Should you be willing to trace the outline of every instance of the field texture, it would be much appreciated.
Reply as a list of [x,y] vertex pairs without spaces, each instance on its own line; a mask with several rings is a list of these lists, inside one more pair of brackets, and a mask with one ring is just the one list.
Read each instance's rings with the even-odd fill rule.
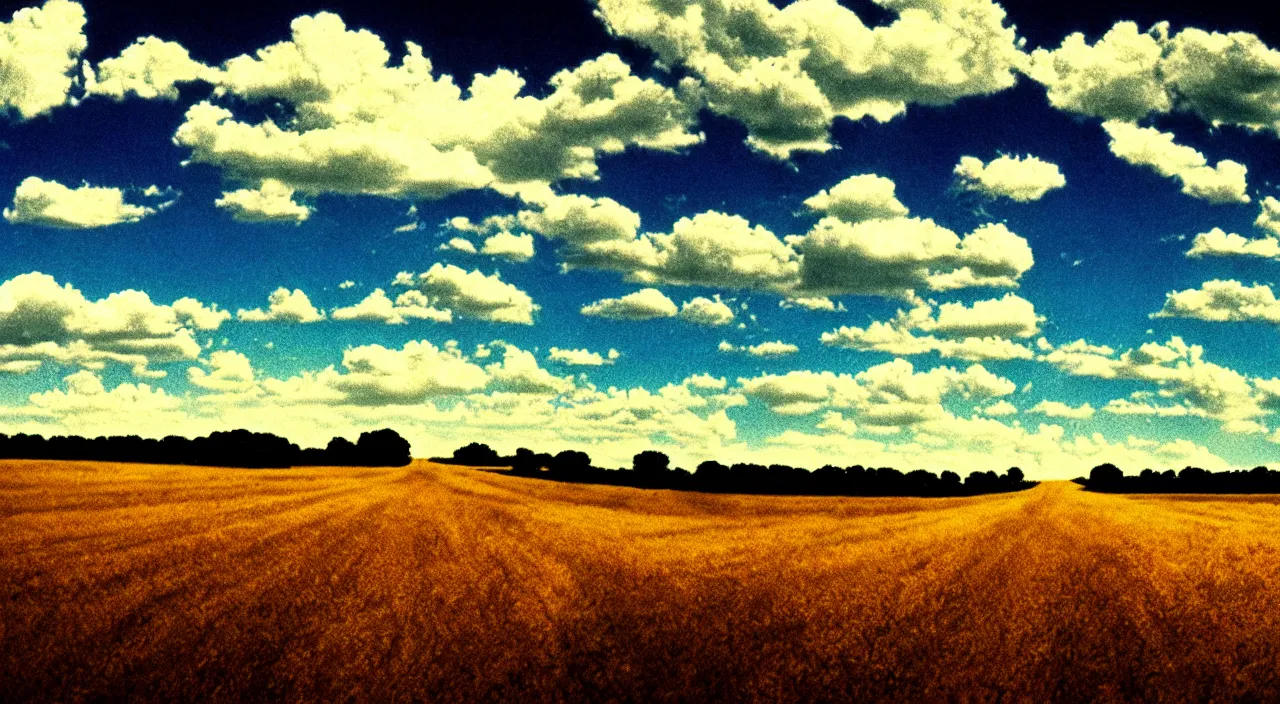
[[568,485],[423,463],[392,469],[237,470],[86,463],[0,462],[0,699],[7,701],[157,700],[532,701],[1057,700],[1280,701],[1280,498],[1147,498],[1089,494],[1068,483],[1048,483],[1024,493],[965,499],[787,498],[724,496]]

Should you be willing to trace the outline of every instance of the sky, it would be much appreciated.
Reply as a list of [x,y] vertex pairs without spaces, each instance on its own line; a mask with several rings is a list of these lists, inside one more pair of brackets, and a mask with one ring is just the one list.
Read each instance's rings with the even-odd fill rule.
[[119,3],[0,4],[0,201],[0,433],[194,435],[236,427],[282,434],[305,446],[388,426],[410,439],[415,456],[440,456],[475,440],[501,451],[583,449],[601,466],[628,466],[633,453],[656,448],[690,470],[702,461],[885,466],[966,472],[1020,467],[1033,479],[1072,478],[1105,461],[1125,468],[1250,467],[1280,456],[1279,306],[1273,273],[1280,262],[1280,25],[1253,3],[1046,3],[978,0],[691,0],[423,3]]

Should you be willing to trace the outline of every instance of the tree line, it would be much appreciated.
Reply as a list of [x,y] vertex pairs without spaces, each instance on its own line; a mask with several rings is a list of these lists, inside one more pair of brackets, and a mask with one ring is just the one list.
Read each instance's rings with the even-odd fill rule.
[[1233,470],[1213,472],[1197,467],[1188,466],[1177,472],[1171,469],[1161,472],[1146,468],[1136,475],[1127,475],[1114,464],[1106,463],[1094,467],[1087,478],[1082,478],[1075,480],[1090,491],[1117,493],[1280,493],[1280,471],[1272,470],[1264,466],[1258,466],[1248,470]]
[[238,430],[214,432],[204,437],[169,436],[162,439],[143,438],[135,435],[88,438],[77,436],[6,435],[0,433],[0,459],[87,460],[157,464],[196,465],[250,468],[286,468],[296,466],[404,466],[411,461],[410,444],[392,429],[384,429],[362,433],[355,443],[341,437],[335,437],[323,448],[301,448],[287,439],[273,434]]
[[449,458],[431,458],[437,462],[478,467],[509,467],[512,474],[568,482],[659,489],[687,490],[722,493],[797,495],[952,497],[1016,491],[1036,486],[1036,482],[1027,481],[1019,468],[1014,467],[1001,474],[991,471],[976,471],[963,479],[954,471],[943,471],[940,475],[921,469],[905,472],[890,468],[869,468],[858,465],[846,467],[827,465],[813,471],[781,464],[766,465],[743,463],[727,465],[714,461],[701,462],[694,471],[671,467],[669,457],[661,452],[650,450],[635,454],[631,468],[605,469],[593,466],[587,453],[568,449],[554,455],[521,448],[506,458],[482,443],[472,443],[458,449]]

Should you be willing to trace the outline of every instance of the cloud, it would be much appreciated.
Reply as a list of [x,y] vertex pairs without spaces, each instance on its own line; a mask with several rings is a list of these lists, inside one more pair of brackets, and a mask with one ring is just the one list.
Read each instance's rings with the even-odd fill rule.
[[427,398],[465,393],[483,389],[491,379],[485,369],[469,361],[452,344],[440,348],[424,340],[406,342],[402,349],[391,349],[375,344],[349,348],[343,352],[342,365],[345,371],[339,371],[331,366],[318,372],[306,372],[284,380],[269,378],[261,383],[268,399],[289,403],[335,405],[399,405],[420,403]]
[[674,302],[655,288],[645,288],[619,298],[605,298],[582,307],[580,311],[582,315],[620,320],[647,320],[674,317],[679,313]]
[[1079,33],[1069,35],[1057,50],[1035,50],[1028,75],[1047,86],[1050,103],[1060,109],[1110,120],[1137,121],[1153,113],[1190,112],[1212,125],[1234,125],[1257,131],[1280,132],[1280,53],[1266,46],[1256,35],[1244,32],[1218,33],[1189,27],[1171,36],[1168,22],[1158,23],[1143,34],[1133,22],[1119,22],[1092,46]]
[[[522,210],[518,216],[522,225],[535,232],[566,242],[561,251],[564,269],[589,268],[621,272],[628,281],[645,284],[692,285],[769,292],[813,303],[812,310],[836,305],[821,300],[830,295],[853,294],[912,298],[916,289],[947,290],[976,286],[1012,286],[1034,262],[1027,241],[997,224],[984,225],[963,238],[927,219],[896,217],[848,222],[832,216],[823,217],[807,235],[781,239],[768,229],[739,216],[712,210],[677,220],[669,233],[639,233],[639,215],[610,199],[542,194],[534,204],[542,210]],[[856,197],[838,186],[816,202],[849,218],[859,217],[853,204]],[[893,187],[889,180],[869,175],[868,188],[883,192]]]
[[515,235],[508,232],[499,232],[485,239],[480,250],[481,254],[504,258],[514,262],[525,262],[532,258],[535,253],[532,235],[527,234]]
[[1175,178],[1181,182],[1184,194],[1218,204],[1251,202],[1247,193],[1246,166],[1230,160],[1223,160],[1213,167],[1209,167],[1203,154],[1190,147],[1176,144],[1172,134],[1122,121],[1111,120],[1102,124],[1111,139],[1109,146],[1113,154],[1130,164],[1149,167],[1161,176]]
[[1280,199],[1268,196],[1261,201],[1259,214],[1254,224],[1259,229],[1271,237],[1280,238]]
[[870,220],[905,217],[910,211],[895,196],[896,186],[892,180],[873,174],[849,176],[828,191],[824,190],[804,201],[805,205],[814,211],[835,217],[849,223],[855,223]]
[[614,239],[590,242],[576,249],[565,261],[570,268],[582,266],[624,272],[629,280],[651,284],[694,285],[774,292],[793,298],[819,298],[830,295],[853,294],[910,298],[916,289],[948,290],[973,286],[1013,286],[1034,261],[1026,241],[998,224],[987,224],[963,239],[930,220],[907,218],[865,221],[853,224],[831,217],[822,218],[806,236],[789,236],[785,242],[762,226],[753,226],[743,217],[710,211],[677,220],[670,234],[646,234],[632,240]]
[[[192,374],[208,389],[227,393],[202,398],[206,406],[228,408],[240,406],[279,407],[323,406],[344,407],[418,406],[434,399],[459,399],[483,391],[496,395],[553,396],[574,391],[575,384],[571,376],[559,377],[541,368],[531,353],[501,340],[480,346],[474,360],[461,353],[455,341],[450,341],[439,347],[425,340],[408,342],[399,350],[375,344],[349,348],[343,352],[342,371],[332,366],[319,371],[305,371],[288,378],[254,378],[252,371],[240,358],[211,359],[210,365],[218,368],[230,366],[235,370],[224,374],[228,383],[209,384],[218,372],[205,376],[198,367]],[[491,358],[494,352],[501,352],[501,360],[481,366],[476,359]]]
[[1013,415],[1018,413],[1018,408],[1006,400],[1001,399],[985,407],[978,407],[977,410],[983,415],[991,417],[997,417]]
[[392,285],[411,287],[424,294],[432,306],[450,311],[459,316],[488,321],[533,325],[533,313],[541,309],[526,293],[513,285],[502,281],[500,274],[486,275],[478,270],[468,271],[456,266],[436,263],[427,271],[415,276],[407,271],[399,273]]
[[306,194],[335,193],[435,199],[458,191],[492,186],[508,192],[568,178],[597,179],[597,157],[621,152],[631,146],[672,152],[699,142],[702,136],[689,132],[696,119],[697,103],[689,96],[635,75],[616,54],[605,54],[553,75],[543,98],[522,94],[526,83],[516,72],[505,69],[474,77],[465,95],[447,74],[438,76],[420,46],[409,41],[398,65],[390,65],[392,55],[378,36],[366,30],[350,31],[338,15],[325,12],[294,19],[291,39],[227,61],[216,77],[217,94],[255,103],[278,101],[291,106],[294,118],[284,123],[239,121],[229,109],[205,100],[191,108],[173,140],[191,152],[190,161],[221,167],[228,176],[253,185],[272,177]]
[[1096,411],[1090,404],[1085,403],[1078,407],[1074,407],[1064,403],[1055,401],[1043,400],[1025,412],[1039,414],[1054,418],[1063,418],[1077,420],[1082,420],[1092,418]]
[[609,349],[606,355],[584,349],[562,349],[555,347],[551,347],[548,356],[548,360],[572,366],[593,366],[612,365],[622,355],[615,349]]
[[208,361],[203,363],[210,369],[206,372],[203,367],[189,367],[187,373],[188,383],[201,389],[226,393],[244,392],[256,387],[255,372],[249,359],[241,353],[231,350],[216,350],[210,354]]
[[95,416],[126,416],[134,423],[146,423],[146,416],[177,410],[182,401],[158,388],[154,389],[147,384],[122,383],[108,392],[97,373],[87,370],[82,370],[64,377],[65,390],[58,389],[32,394],[29,399],[32,407],[53,415],[78,417],[83,422]]
[[1106,119],[1136,121],[1154,112],[1163,113],[1170,111],[1173,104],[1172,98],[1161,81],[1159,67],[1163,53],[1162,41],[1157,36],[1140,32],[1134,22],[1118,22],[1095,45],[1088,45],[1082,33],[1069,34],[1056,50],[1037,49],[1033,52],[1029,76],[1046,86],[1049,102],[1057,109]]
[[94,68],[84,62],[85,94],[107,96],[119,101],[131,94],[143,99],[161,98],[172,101],[179,97],[177,84],[200,80],[215,81],[217,72],[191,58],[188,51],[179,44],[150,36],[139,38],[116,58],[105,59]]
[[855,13],[831,0],[809,0],[778,8],[766,0],[701,0],[688,4],[672,4],[651,0],[597,0],[598,14],[613,34],[633,40],[655,52],[663,66],[682,65],[699,78],[707,105],[713,112],[739,120],[747,127],[749,146],[777,158],[788,158],[794,150],[825,151],[831,148],[828,129],[835,116],[856,120],[869,116],[883,123],[905,112],[909,104],[946,105],[968,96],[993,94],[1014,85],[1015,71],[1025,63],[1013,28],[1004,25],[1005,13],[999,5],[983,0],[884,3],[898,18],[883,26],[869,27]]
[[723,390],[727,388],[728,381],[723,377],[714,377],[709,374],[695,374],[685,379],[682,383],[687,386],[697,389],[708,390]]
[[634,256],[632,276],[638,281],[765,290],[786,286],[794,281],[799,265],[797,254],[765,227],[751,225],[744,217],[709,211],[677,220],[670,234],[649,234],[636,242],[638,246],[626,256]]
[[1199,289],[1190,289],[1168,293],[1163,308],[1151,316],[1157,318],[1190,318],[1216,322],[1239,321],[1252,321],[1280,324],[1280,302],[1276,298],[1270,286],[1258,284],[1247,286],[1236,280],[1213,280],[1205,282]]
[[1179,98],[1180,107],[1196,114],[1213,125],[1227,124],[1280,133],[1280,52],[1268,47],[1254,34],[1243,32],[1217,33],[1188,27],[1168,41],[1170,49],[1161,66],[1165,81]]
[[33,175],[24,179],[16,189],[12,207],[4,209],[3,216],[10,223],[65,229],[84,229],[136,222],[166,206],[150,207],[125,203],[123,189],[107,187],[93,187],[86,184],[73,190],[55,181],[46,181]]
[[440,245],[439,250],[444,251],[450,250],[463,252],[469,254],[477,254],[478,252],[475,246],[471,241],[461,237],[455,237]]
[[[1037,333],[1043,317],[1038,315],[1029,301],[1010,293],[1001,298],[977,301],[971,306],[955,303],[945,303],[935,310],[933,303],[923,303],[908,311],[899,310],[895,318],[888,322],[874,321],[866,328],[844,326],[822,335],[821,340],[825,345],[865,351],[876,351],[905,356],[937,352],[942,358],[956,358],[971,361],[1031,359],[1034,355],[1028,347],[1008,339],[1012,337],[1028,337]],[[914,334],[915,330],[937,333],[944,337]]]
[[965,190],[979,193],[990,198],[1004,197],[1019,202],[1039,201],[1049,191],[1065,187],[1066,181],[1057,165],[1032,156],[1021,157],[1004,155],[985,164],[977,157],[963,156],[953,171],[959,178],[960,187]]
[[193,150],[189,162],[210,164],[224,169],[231,178],[257,185],[270,178],[307,194],[331,193],[377,195],[412,198],[438,198],[463,190],[482,188],[493,181],[492,174],[477,162],[473,154],[464,150],[441,151],[422,137],[364,130],[359,135],[332,128],[296,132],[283,130],[269,122],[254,126],[234,121],[232,111],[203,101],[189,109],[174,138],[177,145]]
[[242,189],[223,193],[221,198],[215,199],[215,206],[230,212],[235,220],[242,222],[267,223],[289,223],[300,224],[308,219],[314,210],[310,207],[293,201],[294,189],[275,179],[264,179],[257,189]]
[[195,329],[207,331],[218,329],[222,323],[231,318],[230,312],[219,308],[215,305],[207,306],[196,299],[189,297],[184,297],[177,300],[170,306],[177,321],[181,324]]
[[740,391],[747,396],[762,401],[774,412],[785,415],[805,415],[826,409],[852,411],[854,419],[864,426],[881,427],[907,427],[948,416],[942,405],[943,398],[954,395],[969,399],[992,399],[1011,394],[1016,388],[1013,382],[990,373],[980,365],[973,365],[963,371],[950,367],[940,367],[918,373],[908,361],[897,359],[870,368],[853,376],[828,372],[796,371],[781,375],[767,374],[749,379],[739,379]]
[[[918,313],[914,319],[917,329],[957,337],[976,337],[989,336],[1026,338],[1039,333],[1039,324],[1045,318],[1037,314],[1032,303],[1012,293],[1006,293],[1002,298],[976,301],[970,307],[960,303],[943,303],[938,309],[936,317],[927,317]],[[932,306],[926,308],[931,314]]]
[[42,7],[20,9],[14,13],[10,22],[0,25],[0,107],[16,112],[24,119],[32,119],[68,102],[73,84],[72,74],[87,43],[83,30],[87,18],[81,5],[67,0],[48,0]]
[[325,314],[313,306],[307,295],[299,289],[290,290],[281,286],[269,295],[269,308],[264,312],[260,307],[251,310],[241,309],[236,313],[237,320],[244,322],[276,322],[301,324],[318,322],[325,319]]
[[1112,399],[1101,410],[1106,413],[1117,415],[1151,416],[1158,417],[1207,417],[1208,413],[1202,409],[1190,407],[1182,404],[1160,405],[1130,401],[1126,399]]
[[[481,222],[476,223],[464,216],[455,216],[445,222],[444,226],[463,232],[474,234],[488,234],[499,231],[511,229],[516,221],[515,216],[505,215],[495,215],[484,218]],[[417,216],[416,206],[410,205],[410,216]]]
[[343,290],[355,287],[355,282],[350,280],[345,280],[338,285],[339,289]]
[[789,309],[799,307],[810,311],[843,312],[846,310],[843,303],[838,303],[827,297],[797,297],[795,298],[787,298],[779,301],[779,307],[783,309]]
[[929,335],[918,335],[889,323],[875,321],[866,328],[844,327],[822,334],[820,339],[824,345],[864,351],[884,352],[898,356],[908,356],[936,352],[943,358],[971,361],[1002,361],[1014,359],[1031,359],[1035,355],[1025,346],[1006,339],[992,337],[980,338],[944,339]]
[[698,324],[708,326],[723,326],[732,323],[735,319],[735,315],[732,309],[721,300],[718,294],[712,298],[696,297],[689,301],[684,302],[678,315],[681,319]]
[[491,344],[503,350],[503,361],[486,365],[485,369],[491,377],[489,388],[501,392],[523,394],[556,395],[566,393],[576,387],[572,376],[559,377],[540,367],[533,354],[508,343],[498,341]]
[[725,353],[745,353],[757,357],[779,357],[794,354],[799,351],[799,347],[793,344],[780,341],[763,342],[755,345],[747,346],[739,346],[722,340],[717,347],[719,351]]
[[361,321],[380,322],[392,325],[406,324],[410,319],[428,320],[440,323],[452,323],[452,313],[447,310],[439,310],[429,305],[425,296],[419,291],[407,291],[397,297],[394,303],[381,288],[377,288],[364,299],[355,305],[333,309],[330,313],[331,319],[339,321]]
[[914,425],[912,435],[895,442],[884,442],[830,431],[818,433],[788,430],[766,440],[767,451],[785,453],[789,461],[801,466],[817,466],[828,463],[831,457],[855,457],[865,466],[880,466],[949,468],[961,473],[998,467],[1018,466],[1037,479],[1065,479],[1086,474],[1090,468],[1104,462],[1113,462],[1125,467],[1181,468],[1189,465],[1225,469],[1231,465],[1202,446],[1185,440],[1163,442],[1132,436],[1112,442],[1099,433],[1069,435],[1060,425],[1041,424],[1035,429],[1006,424],[991,418],[963,418],[945,416]]
[[974,286],[1015,286],[1020,276],[1032,267],[1034,260],[1027,242],[1001,224],[986,224],[963,238],[929,219],[909,218],[869,221],[852,224],[829,217],[821,219],[807,235],[787,239],[803,254],[798,290],[821,295],[853,294],[886,296],[910,299],[918,289],[941,291]]
[[1193,259],[1208,256],[1222,257],[1229,256],[1249,256],[1273,259],[1280,259],[1280,239],[1269,237],[1251,239],[1232,233],[1226,233],[1220,228],[1214,228],[1208,232],[1197,234],[1193,240],[1192,246],[1185,255]]
[[37,272],[19,275],[0,284],[0,361],[11,371],[29,372],[45,361],[98,369],[111,362],[129,365],[137,376],[164,376],[165,372],[148,369],[150,363],[194,359],[199,355],[200,348],[194,337],[194,330],[215,330],[229,317],[226,312],[190,298],[181,298],[171,306],[153,303],[145,292],[125,290],[95,301],[87,298],[71,285],[59,285],[53,277]]
[[1046,342],[1040,345],[1044,353],[1036,358],[1072,375],[1119,380],[1144,381],[1158,386],[1160,397],[1178,400],[1196,415],[1219,420],[1222,430],[1230,433],[1259,432],[1266,429],[1258,421],[1280,407],[1280,380],[1247,377],[1234,370],[1203,360],[1203,347],[1187,344],[1177,336],[1164,343],[1150,342],[1116,355],[1115,350],[1104,346],[1093,346],[1082,340],[1056,347]]
[[523,210],[518,213],[519,222],[523,227],[553,239],[563,240],[575,249],[594,243],[614,241],[619,242],[629,242],[635,240],[640,226],[640,215],[608,197],[595,198],[572,194],[553,197],[539,204],[540,210]]

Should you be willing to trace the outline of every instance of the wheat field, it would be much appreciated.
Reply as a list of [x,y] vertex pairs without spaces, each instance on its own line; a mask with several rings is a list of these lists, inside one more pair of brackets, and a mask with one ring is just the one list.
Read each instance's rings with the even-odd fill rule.
[[648,701],[977,701],[1280,700],[1280,498],[1160,498],[1089,494],[1060,481],[1015,494],[959,499],[747,497],[568,485],[421,462],[403,468],[251,470],[62,462],[0,461],[0,699],[7,701]]

